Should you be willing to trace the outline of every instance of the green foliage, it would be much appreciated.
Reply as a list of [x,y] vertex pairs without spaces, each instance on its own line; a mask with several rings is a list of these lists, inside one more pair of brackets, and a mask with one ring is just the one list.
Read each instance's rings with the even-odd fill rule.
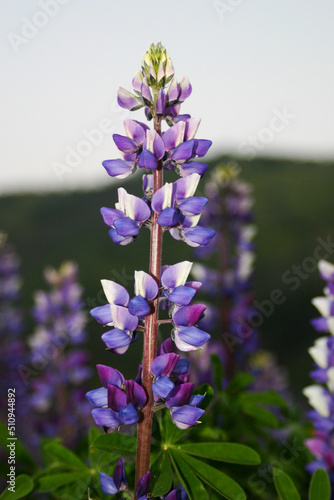
[[314,473],[311,480],[309,492],[309,500],[330,500],[331,490],[329,478],[327,473],[324,469],[318,468]]
[[17,500],[22,498],[26,498],[29,493],[33,490],[34,486],[34,481],[27,475],[21,475],[16,478],[15,483],[15,492],[9,491],[7,488],[0,496],[0,500]]
[[280,500],[300,500],[300,496],[293,482],[289,476],[280,469],[274,467],[273,472],[274,480],[276,489],[279,496]]

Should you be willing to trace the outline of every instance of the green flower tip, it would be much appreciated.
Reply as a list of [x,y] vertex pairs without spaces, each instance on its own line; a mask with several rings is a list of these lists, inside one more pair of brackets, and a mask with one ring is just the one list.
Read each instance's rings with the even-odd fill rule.
[[174,75],[174,70],[172,62],[166,50],[162,45],[160,41],[156,44],[152,43],[150,47],[147,52],[143,55],[142,62],[142,70],[145,76],[147,77],[149,85],[158,89],[165,86],[166,84],[170,82]]

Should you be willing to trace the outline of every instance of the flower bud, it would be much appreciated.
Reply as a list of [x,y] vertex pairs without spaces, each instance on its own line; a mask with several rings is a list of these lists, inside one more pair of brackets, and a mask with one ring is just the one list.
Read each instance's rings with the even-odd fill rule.
[[156,89],[163,87],[170,82],[174,75],[174,70],[172,62],[166,50],[159,41],[157,44],[152,44],[148,50],[143,56],[142,61],[142,70],[147,79],[150,86]]

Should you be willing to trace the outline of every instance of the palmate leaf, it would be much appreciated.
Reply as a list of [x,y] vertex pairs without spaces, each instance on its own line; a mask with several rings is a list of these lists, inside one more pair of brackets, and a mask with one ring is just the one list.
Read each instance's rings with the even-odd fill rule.
[[264,392],[245,392],[240,395],[240,402],[247,402],[263,404],[276,406],[282,408],[286,408],[286,403],[284,399],[276,392],[271,390]]
[[109,434],[100,435],[91,445],[91,447],[96,448],[100,450],[117,452],[121,455],[126,456],[135,456],[136,452],[136,447],[137,441],[135,437],[126,434],[118,433],[113,433]]
[[169,492],[172,486],[173,474],[169,455],[168,455],[167,451],[163,451],[158,457],[155,461],[150,468],[151,474],[151,492],[153,497],[159,497]]
[[79,484],[83,483],[88,484],[90,480],[89,472],[83,471],[77,471],[75,472],[64,473],[58,474],[52,474],[41,477],[38,481],[36,491],[45,492],[53,492],[66,485],[73,483]]
[[273,472],[275,487],[278,494],[280,500],[300,500],[300,496],[293,482],[289,476],[280,469],[274,467]]
[[187,444],[176,446],[176,449],[181,452],[213,460],[236,464],[249,465],[257,465],[261,463],[260,456],[251,448],[247,446],[235,443],[226,443],[204,442],[206,443]]
[[255,418],[257,420],[266,426],[278,428],[280,424],[276,416],[269,410],[253,402],[246,401],[242,403],[242,409],[245,414]]
[[[204,482],[220,494],[221,494],[223,498],[230,500],[246,500],[246,496],[244,490],[232,479],[224,473],[205,463],[186,454],[179,454],[182,458],[184,462],[192,468],[194,473]],[[179,452],[173,451],[173,455]],[[196,496],[191,498],[197,498]]]
[[46,452],[50,454],[59,461],[59,463],[67,468],[74,469],[86,469],[87,472],[87,467],[75,453],[55,441],[46,444],[44,448]]
[[169,453],[174,466],[174,468],[180,481],[183,485],[188,495],[191,499],[202,500],[209,500],[208,494],[201,480],[185,460],[183,454],[179,453],[174,449],[169,449]]
[[309,492],[309,500],[330,500],[331,492],[331,488],[329,478],[327,473],[324,469],[320,468],[314,472],[311,480]]
[[0,500],[17,500],[22,498],[26,498],[29,493],[33,490],[34,484],[32,478],[24,474],[17,477],[15,481],[15,492],[10,491],[6,488],[0,496]]

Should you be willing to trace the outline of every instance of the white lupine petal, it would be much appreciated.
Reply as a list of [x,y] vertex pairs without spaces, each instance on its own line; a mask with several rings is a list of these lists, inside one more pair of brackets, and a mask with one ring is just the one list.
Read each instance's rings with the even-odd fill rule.
[[327,383],[328,389],[332,392],[334,392],[334,367],[332,367],[327,370],[328,381]]
[[317,308],[321,315],[327,318],[330,314],[330,299],[326,297],[317,297],[311,300],[312,304]]
[[306,387],[303,391],[303,393],[308,399],[310,404],[321,416],[326,417],[330,417],[329,402],[329,398],[327,393],[323,387],[316,385]]
[[327,368],[328,364],[328,348],[327,344],[328,340],[328,337],[321,337],[316,340],[314,346],[313,346],[307,350],[311,356],[320,368]]

